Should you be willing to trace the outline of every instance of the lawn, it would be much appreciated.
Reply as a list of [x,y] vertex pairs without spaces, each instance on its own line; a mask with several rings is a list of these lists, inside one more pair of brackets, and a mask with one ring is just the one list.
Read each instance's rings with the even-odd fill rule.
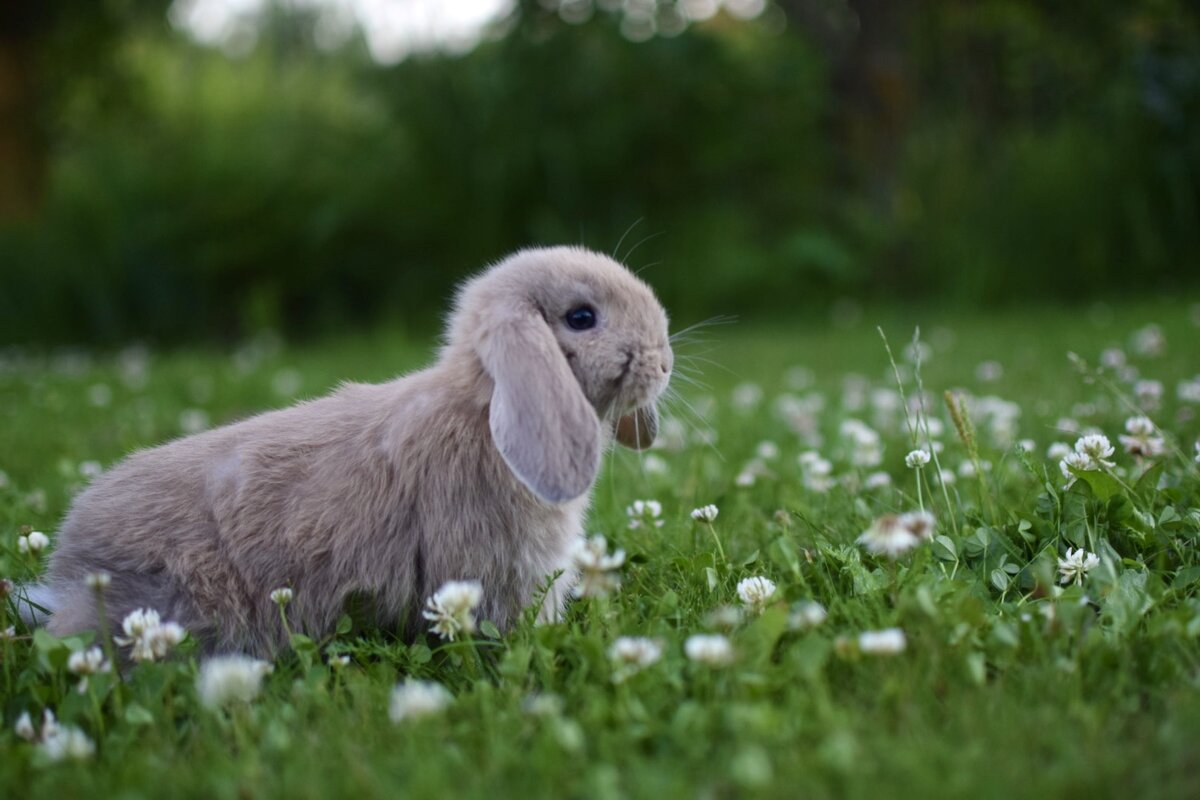
[[[7,797],[510,797],[1137,796],[1200,797],[1200,483],[1195,446],[1200,430],[1200,307],[1175,302],[951,315],[869,310],[784,323],[713,325],[679,342],[679,398],[667,405],[660,447],[645,456],[614,452],[596,486],[589,528],[625,554],[617,590],[575,600],[561,625],[522,624],[502,638],[482,620],[474,636],[448,644],[434,635],[409,645],[352,623],[329,642],[297,637],[253,700],[213,709],[200,701],[194,645],[186,640],[164,659],[89,677],[82,692],[67,659],[92,643],[16,629],[0,643],[0,792]],[[343,380],[381,381],[429,360],[434,342],[384,333],[291,348],[265,337],[230,351],[4,354],[0,362],[0,573],[20,583],[37,572],[47,553],[23,552],[17,537],[31,528],[51,534],[74,492],[130,450],[325,392]],[[45,707],[94,743],[96,752],[55,761],[54,747],[24,740],[15,729],[21,712],[30,712],[36,740]],[[437,710],[392,721],[393,688],[409,678],[439,682],[448,692]],[[611,646],[621,636],[648,637],[646,666],[616,663]],[[892,516],[923,507],[937,518],[931,537],[912,538]],[[725,636],[730,659],[715,645],[712,664],[689,656],[684,643],[696,633]],[[1155,424],[1121,441],[1138,404]],[[1072,487],[1058,462],[1082,438]],[[918,447],[935,455],[934,463],[910,469],[905,456]],[[760,594],[744,603],[738,583],[758,575]],[[693,519],[692,510],[711,503],[719,510],[712,522]],[[897,363],[894,370],[875,325],[884,327]],[[947,409],[945,391],[957,398],[958,425]],[[1086,433],[1110,439],[1112,456]]]

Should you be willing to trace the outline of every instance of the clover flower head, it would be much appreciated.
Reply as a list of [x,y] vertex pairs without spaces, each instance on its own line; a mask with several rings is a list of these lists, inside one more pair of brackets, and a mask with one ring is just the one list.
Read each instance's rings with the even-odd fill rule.
[[49,545],[49,539],[46,534],[39,531],[33,531],[18,538],[18,549],[21,554],[38,554]]
[[441,713],[452,701],[452,695],[441,684],[436,682],[409,679],[393,688],[391,693],[389,707],[389,716],[393,723],[398,723],[430,717]]
[[859,634],[857,641],[860,653],[876,655],[891,655],[901,653],[906,649],[907,641],[904,631],[899,628],[889,628],[884,630],[874,631],[865,631]]
[[665,522],[661,519],[662,511],[662,505],[656,500],[634,500],[626,509],[626,513],[629,518],[628,527],[633,530],[645,526],[662,527]]
[[746,608],[756,613],[761,613],[776,593],[777,589],[776,583],[765,577],[757,576],[742,579],[737,585],[736,590],[739,598]]
[[202,663],[197,679],[196,692],[205,708],[216,709],[239,703],[251,703],[260,692],[264,677],[273,671],[272,665],[267,662],[244,655],[234,654],[209,658]]
[[427,599],[423,617],[433,623],[429,630],[447,641],[455,641],[460,635],[474,633],[476,621],[473,613],[482,600],[482,585],[477,581],[448,581]]
[[906,466],[911,469],[920,469],[929,464],[931,459],[931,455],[927,450],[921,449],[915,449],[907,454],[905,461]]
[[269,596],[272,603],[281,606],[286,606],[293,598],[293,589],[286,587],[281,587],[271,591]]
[[788,627],[792,630],[805,630],[814,628],[822,624],[826,619],[828,615],[826,608],[820,603],[815,601],[803,601],[793,606],[788,621]]
[[136,661],[153,661],[163,658],[186,637],[186,631],[175,622],[163,622],[158,612],[152,609],[136,609],[125,617],[121,626],[126,636],[114,638],[117,644],[131,647],[130,657]]
[[620,587],[620,576],[619,571],[625,561],[625,553],[621,548],[609,553],[607,539],[602,535],[598,534],[588,538],[578,540],[572,552],[572,561],[579,574],[579,579],[573,589],[573,594],[578,597],[594,597],[605,596]]
[[1100,559],[1096,554],[1086,551],[1082,548],[1074,549],[1068,548],[1065,557],[1058,560],[1058,570],[1061,576],[1060,583],[1065,584],[1073,583],[1080,584],[1090,571],[1100,565]]
[[624,681],[633,675],[661,660],[663,653],[663,644],[660,640],[644,637],[621,636],[615,640],[609,650],[609,657],[615,666],[613,681],[619,683]]
[[693,520],[711,523],[717,518],[719,511],[716,505],[710,504],[692,510],[691,517]]
[[685,655],[694,662],[717,668],[729,666],[734,661],[734,651],[730,640],[725,636],[718,634],[696,634],[689,637],[685,643]]
[[1107,437],[1098,433],[1082,435],[1076,442],[1074,448],[1076,453],[1086,456],[1093,462],[1098,465],[1095,469],[1102,467],[1111,468],[1116,465],[1108,459],[1116,453],[1114,448]]

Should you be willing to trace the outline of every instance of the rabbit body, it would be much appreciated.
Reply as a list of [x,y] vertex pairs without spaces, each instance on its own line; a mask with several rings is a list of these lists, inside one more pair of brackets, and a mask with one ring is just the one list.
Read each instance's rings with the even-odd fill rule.
[[[636,411],[653,433],[652,405],[670,370],[665,317],[648,289],[613,262],[582,250],[559,248],[522,253],[477,278],[461,294],[442,356],[433,367],[381,385],[347,384],[325,397],[138,452],[102,475],[76,499],[59,532],[46,586],[36,596],[51,598],[48,629],[59,636],[97,627],[99,606],[84,577],[100,570],[112,576],[103,607],[113,628],[135,608],[153,608],[188,629],[209,650],[272,654],[287,636],[270,590],[291,586],[295,597],[285,609],[291,629],[316,637],[331,632],[351,596],[367,596],[379,623],[411,637],[421,630],[423,601],[449,579],[478,579],[485,589],[478,615],[505,630],[547,585],[540,615],[554,618],[573,580],[570,552],[580,537],[600,454],[610,443],[624,432]],[[546,308],[598,270],[619,299],[628,279],[640,287],[633,317],[614,307],[612,328],[649,314],[655,318],[629,340],[653,339],[636,353],[626,342],[605,344],[609,332],[583,338],[559,325]],[[524,284],[569,280],[525,308]]]

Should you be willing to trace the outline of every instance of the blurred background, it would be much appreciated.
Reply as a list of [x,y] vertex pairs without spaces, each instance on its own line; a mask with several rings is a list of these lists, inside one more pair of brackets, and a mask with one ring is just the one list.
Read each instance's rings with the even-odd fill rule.
[[274,330],[297,340],[353,329],[433,330],[458,279],[521,245],[574,242],[617,254],[644,272],[679,321],[725,313],[753,319],[853,313],[863,303],[953,304],[956,308],[1086,303],[1102,298],[1175,293],[1200,285],[1200,11],[1188,0],[1100,0],[1084,3],[954,0],[44,0],[0,5],[0,343],[221,342]]

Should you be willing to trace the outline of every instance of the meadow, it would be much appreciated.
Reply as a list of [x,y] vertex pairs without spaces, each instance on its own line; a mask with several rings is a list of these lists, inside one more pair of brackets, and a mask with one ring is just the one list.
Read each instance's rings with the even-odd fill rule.
[[[289,653],[223,684],[205,669],[187,638],[118,672],[104,662],[124,646],[100,636],[60,640],[16,622],[12,597],[0,611],[0,793],[7,797],[823,797],[1200,796],[1200,306],[1178,300],[957,314],[841,307],[829,317],[705,326],[680,338],[675,396],[666,402],[659,446],[646,454],[613,452],[596,486],[588,530],[606,539],[580,561],[589,580],[561,623],[537,625],[530,616],[505,636],[481,619],[448,642],[435,633],[408,644],[346,618],[333,639],[313,640],[297,630]],[[381,381],[427,362],[435,343],[385,332],[293,346],[265,336],[233,349],[158,351],[136,346],[111,353],[4,351],[0,361],[0,576],[21,585],[40,572],[72,494],[129,451],[328,391],[343,380]]]

